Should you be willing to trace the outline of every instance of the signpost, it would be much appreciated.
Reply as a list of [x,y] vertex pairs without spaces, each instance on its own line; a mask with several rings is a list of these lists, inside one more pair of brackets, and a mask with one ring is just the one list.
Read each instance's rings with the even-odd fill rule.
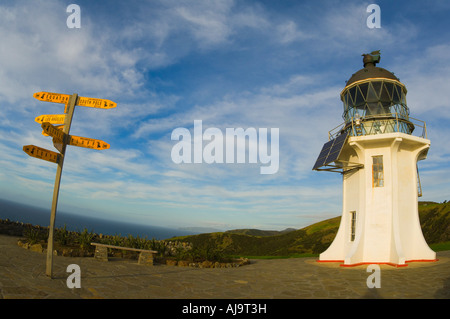
[[43,124],[41,123],[47,122],[53,124],[64,124],[65,118],[65,114],[54,114],[56,115],[51,114],[49,115],[41,115],[35,118],[35,122]]
[[63,142],[59,140],[58,140],[55,138],[53,138],[53,144],[56,149],[61,153],[63,150]]
[[[52,278],[53,274],[53,259],[54,233],[56,213],[62,172],[67,145],[82,147],[100,150],[108,149],[110,145],[100,140],[76,136],[69,136],[74,110],[77,105],[82,106],[107,109],[114,108],[117,104],[109,100],[93,98],[81,97],[76,94],[69,95],[65,94],[45,92],[37,92],[32,96],[41,101],[59,103],[65,104],[64,114],[54,115],[42,115],[35,118],[35,121],[41,124],[43,130],[42,134],[53,138],[53,143],[59,153],[48,150],[32,145],[23,146],[23,150],[30,156],[52,162],[57,164],[57,168],[54,187],[51,211],[47,251],[46,268],[46,275]],[[63,124],[56,127],[52,124]]]
[[[102,99],[85,97],[78,97],[77,103],[76,105],[88,107],[108,109],[117,107],[116,103],[106,99]],[[38,92],[34,94],[35,98],[41,101],[59,103],[67,104],[71,95],[65,94],[46,92]]]
[[47,122],[43,122],[41,126],[42,126],[44,132],[48,135],[55,138],[58,141],[65,142],[63,141],[67,140],[68,135],[65,133],[64,132],[65,125],[64,124],[63,130],[59,130],[51,124]]
[[[53,274],[53,258],[54,234],[55,222],[57,207],[60,185],[61,178],[65,155],[66,145],[64,140],[62,147],[60,151],[60,158],[58,162],[57,170],[55,180],[52,203],[50,221],[48,243],[47,248],[46,271],[46,275],[52,278]],[[78,95],[74,93],[69,99],[66,107],[67,113],[65,119],[64,125],[63,134],[69,134],[70,129],[73,115]],[[50,130],[46,132],[50,135]],[[60,132],[59,130],[55,129],[55,130]]]
[[23,147],[24,152],[25,152],[30,156],[37,158],[55,163],[59,163],[58,162],[60,158],[60,154],[57,153],[43,148],[38,147],[34,145],[27,145]]
[[[55,128],[62,131],[64,127],[63,123],[62,125],[58,125],[54,126]],[[45,131],[44,129],[42,132],[42,135],[47,136],[51,136],[49,135],[45,132]]]
[[69,101],[70,95],[66,94],[53,93],[47,92],[38,92],[33,95],[36,99],[42,101],[67,104]]
[[70,136],[69,145],[88,148],[93,149],[102,150],[111,148],[109,144],[103,141],[95,139],[83,137],[75,136]]

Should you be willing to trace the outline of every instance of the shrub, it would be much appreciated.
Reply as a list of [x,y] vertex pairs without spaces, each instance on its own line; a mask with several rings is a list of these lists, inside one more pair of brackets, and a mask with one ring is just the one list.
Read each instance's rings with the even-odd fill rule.
[[85,227],[84,230],[79,234],[78,238],[78,242],[80,246],[80,248],[84,249],[88,249],[90,246],[90,244],[95,236],[95,234],[91,232],[89,232]]
[[181,258],[185,258],[192,262],[206,261],[217,262],[222,262],[227,261],[230,259],[224,254],[223,250],[219,249],[210,241],[209,241],[200,246],[195,246],[189,250],[185,250],[182,254]]
[[59,244],[64,245],[68,245],[70,241],[70,236],[71,238],[69,231],[67,231],[66,226],[65,224],[64,227],[56,229],[55,232],[55,239]]
[[158,251],[158,255],[161,257],[167,256],[170,255],[170,251],[164,241],[159,241],[152,238],[151,242],[150,240],[148,249]]
[[47,236],[46,232],[43,232],[36,228],[30,225],[25,229],[23,233],[24,235],[27,239],[28,243],[33,244],[35,244],[45,240]]

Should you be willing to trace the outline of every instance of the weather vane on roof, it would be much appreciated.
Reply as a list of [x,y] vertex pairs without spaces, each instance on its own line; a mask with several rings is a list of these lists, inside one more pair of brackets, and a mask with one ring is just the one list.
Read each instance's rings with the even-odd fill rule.
[[380,50],[376,50],[378,51],[373,51],[369,54],[362,54],[363,58],[364,56],[363,60],[364,66],[369,63],[372,63],[374,66],[377,65],[375,64],[380,62]]

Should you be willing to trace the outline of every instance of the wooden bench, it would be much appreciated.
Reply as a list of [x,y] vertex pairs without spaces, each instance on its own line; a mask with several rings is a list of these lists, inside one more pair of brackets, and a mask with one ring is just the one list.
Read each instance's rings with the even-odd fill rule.
[[154,256],[157,252],[157,251],[141,249],[132,248],[117,246],[98,243],[91,243],[91,245],[95,246],[95,253],[94,258],[103,261],[108,261],[108,248],[115,249],[123,250],[138,251],[140,252],[138,262],[138,264],[153,265]]

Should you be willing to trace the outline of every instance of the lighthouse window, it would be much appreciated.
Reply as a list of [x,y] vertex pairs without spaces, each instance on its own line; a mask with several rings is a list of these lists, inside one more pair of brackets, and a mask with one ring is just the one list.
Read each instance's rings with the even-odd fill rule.
[[365,99],[360,91],[360,90],[357,89],[355,99],[355,106],[359,106],[364,104],[365,100]]
[[[392,84],[388,83],[384,83],[386,84],[382,87],[382,89],[380,97],[380,101],[385,102],[389,102],[391,101],[390,94],[388,92],[390,88],[392,93]],[[390,85],[388,88],[387,85],[390,84]]]
[[384,185],[383,163],[383,156],[373,156],[373,164],[372,168],[373,174],[373,187],[383,187]]
[[367,102],[371,103],[372,102],[376,102],[378,101],[378,97],[376,93],[374,88],[371,86],[370,86],[367,98]]
[[367,91],[368,89],[369,83],[363,83],[359,85],[359,87],[362,93],[363,99],[366,99],[367,95]]
[[356,221],[356,211],[352,211],[351,214],[351,227],[350,240],[353,241],[354,241],[355,237]]
[[382,86],[382,82],[380,81],[374,81],[372,82],[371,83],[371,84],[373,87],[376,95],[378,96],[380,95],[380,91]]
[[[401,94],[402,90],[401,87],[396,85],[395,87],[394,85],[393,98],[393,102],[397,104],[401,102]],[[399,92],[401,93],[398,93]]]
[[392,99],[394,87],[394,84],[389,82],[386,82],[384,83],[387,89],[387,91],[389,95],[389,99]]

